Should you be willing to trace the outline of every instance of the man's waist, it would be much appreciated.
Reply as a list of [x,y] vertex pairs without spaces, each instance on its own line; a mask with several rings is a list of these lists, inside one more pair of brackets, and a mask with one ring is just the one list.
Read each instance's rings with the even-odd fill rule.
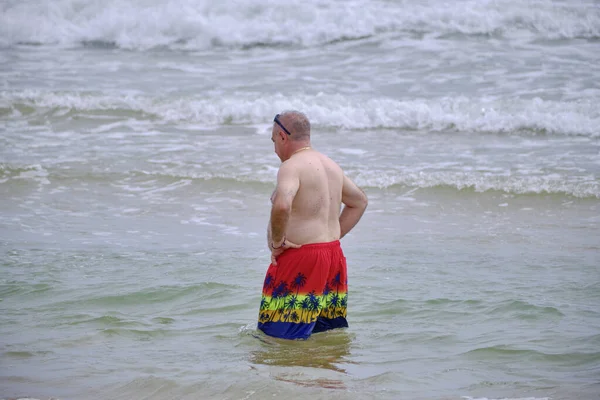
[[[322,248],[329,247],[339,247],[340,243],[339,239],[334,239],[336,240],[326,241],[315,242],[303,243],[297,243],[292,241],[293,243],[298,244],[302,246],[300,249],[306,249],[324,247]],[[292,250],[294,249],[289,249]]]

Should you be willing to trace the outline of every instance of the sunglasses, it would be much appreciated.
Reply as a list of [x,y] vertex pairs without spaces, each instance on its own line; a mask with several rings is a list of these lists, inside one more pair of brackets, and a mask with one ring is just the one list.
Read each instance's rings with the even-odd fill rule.
[[279,118],[280,114],[277,114],[274,118],[274,122],[281,127],[286,134],[291,136],[291,132],[288,131],[280,121]]

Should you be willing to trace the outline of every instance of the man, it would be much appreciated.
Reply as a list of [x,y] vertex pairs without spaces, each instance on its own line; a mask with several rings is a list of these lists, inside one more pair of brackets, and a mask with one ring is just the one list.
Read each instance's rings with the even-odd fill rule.
[[271,251],[271,262],[264,282],[259,315],[258,329],[271,336],[288,339],[306,339],[313,333],[348,326],[346,319],[347,293],[347,270],[346,261],[339,242],[359,221],[368,205],[367,197],[343,172],[335,162],[312,148],[310,141],[310,122],[304,114],[296,111],[289,111],[275,116],[271,137],[275,152],[282,162],[277,175],[277,186],[271,198],[272,206],[267,234],[269,247]]

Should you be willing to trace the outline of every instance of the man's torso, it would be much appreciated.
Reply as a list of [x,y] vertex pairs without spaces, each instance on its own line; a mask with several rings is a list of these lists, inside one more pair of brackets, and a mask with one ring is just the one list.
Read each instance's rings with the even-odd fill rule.
[[300,186],[292,204],[292,209],[286,232],[286,238],[292,242],[298,244],[329,242],[339,239],[340,235],[339,215],[341,204],[343,181],[343,171],[335,162],[326,156],[314,150],[310,150],[297,153],[287,161],[298,172]]

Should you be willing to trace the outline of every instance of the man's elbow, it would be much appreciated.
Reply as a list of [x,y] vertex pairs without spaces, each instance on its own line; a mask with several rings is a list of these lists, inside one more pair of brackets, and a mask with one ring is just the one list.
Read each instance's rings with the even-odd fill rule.
[[366,210],[366,209],[368,205],[368,198],[364,192],[363,191],[361,199],[360,206],[363,210],[363,211]]
[[291,209],[290,205],[284,202],[274,202],[272,206],[272,213],[278,215],[286,215],[290,213]]
[[358,209],[363,211],[367,208],[368,204],[368,199],[366,195],[367,194],[362,193],[362,195],[358,197],[355,197],[352,201],[348,201],[344,202],[345,206],[349,208],[351,208]]

